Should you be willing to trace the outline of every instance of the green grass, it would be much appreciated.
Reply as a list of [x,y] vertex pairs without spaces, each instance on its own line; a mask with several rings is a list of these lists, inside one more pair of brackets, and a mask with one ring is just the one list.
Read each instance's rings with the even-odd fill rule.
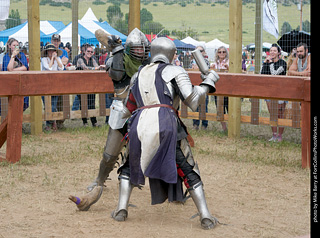
[[[241,139],[229,139],[227,134],[221,132],[221,127],[219,122],[209,122],[208,130],[205,131],[201,130],[198,131],[192,130],[192,120],[183,119],[187,127],[196,144],[193,150],[194,156],[204,156],[213,155],[218,159],[231,161],[237,163],[242,163],[258,165],[270,165],[287,169],[293,168],[296,169],[301,169],[301,144],[292,138],[299,136],[300,130],[290,128],[286,128],[284,135],[284,141],[280,143],[274,143],[268,142],[271,129],[267,126],[242,125],[241,135]],[[45,165],[48,166],[59,166],[61,160],[68,163],[82,163],[89,158],[94,158],[98,161],[100,161],[107,136],[108,126],[103,126],[99,128],[85,127],[78,126],[78,121],[65,120],[65,124],[66,128],[57,132],[49,133],[44,133],[38,136],[30,135],[29,127],[26,129],[27,133],[23,135],[22,144],[22,156],[20,161],[14,165],[4,162],[0,162],[0,167],[31,166]]]
[[[158,2],[155,4],[141,4],[141,8],[145,8],[153,14],[153,20],[162,24],[167,30],[171,31],[175,29],[180,30],[184,30],[190,27],[198,32],[198,39],[207,42],[216,38],[224,42],[229,43],[229,7],[225,4],[216,4],[213,7],[211,4],[203,3],[199,6],[195,4],[189,4],[185,7],[182,7],[178,4],[168,5]],[[254,42],[255,20],[255,4],[247,4],[242,6],[242,39],[244,45]],[[63,7],[52,7],[46,5],[40,7],[40,20],[56,20],[63,21],[65,25],[71,21],[71,9]],[[289,22],[292,28],[296,28],[299,24],[300,20],[300,13],[295,5],[288,6],[288,8],[278,3],[278,11],[279,29],[285,21]],[[93,5],[91,1],[79,1],[79,18],[81,19],[89,7],[91,7],[97,18],[107,20],[106,14],[106,10],[110,4],[100,5]],[[11,2],[10,9],[18,9],[22,19],[27,19],[27,7],[26,0],[17,1]],[[308,20],[311,22],[310,17],[310,5],[304,5],[303,10],[303,21]],[[263,30],[263,42],[276,42],[276,38]],[[127,4],[121,4],[121,9],[124,14],[130,10]]]

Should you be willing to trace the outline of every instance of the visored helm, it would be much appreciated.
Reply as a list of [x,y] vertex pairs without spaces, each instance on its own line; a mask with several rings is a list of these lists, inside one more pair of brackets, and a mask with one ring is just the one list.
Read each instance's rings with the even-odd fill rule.
[[136,28],[131,31],[126,40],[125,47],[125,52],[131,56],[132,57],[140,61],[143,61],[147,59],[149,55],[150,49],[150,45],[148,40],[146,36],[137,28]]
[[176,49],[176,47],[172,40],[169,39],[165,37],[159,37],[152,41],[151,46],[151,62],[158,62],[171,63],[173,59]]

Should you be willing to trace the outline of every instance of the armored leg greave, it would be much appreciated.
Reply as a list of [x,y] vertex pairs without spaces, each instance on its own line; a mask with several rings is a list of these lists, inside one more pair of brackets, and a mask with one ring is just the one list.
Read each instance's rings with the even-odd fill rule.
[[129,201],[133,187],[133,186],[130,181],[130,177],[129,177],[125,175],[120,175],[119,178],[119,195],[118,204],[116,210],[113,211],[111,215],[113,219],[117,220],[118,221],[125,221],[128,215],[128,211]]
[[191,188],[188,189],[189,192],[199,212],[201,225],[203,229],[210,229],[214,228],[217,223],[217,219],[213,217],[209,211],[207,206],[204,192],[202,182],[199,182]]
[[110,173],[114,168],[115,164],[117,161],[119,155],[125,143],[125,141],[122,142],[123,137],[122,133],[118,130],[115,130],[111,128],[109,128],[109,130],[106,144],[104,148],[103,157],[103,158],[100,163],[98,176],[93,183],[90,184],[87,188],[87,189],[90,193],[95,186],[103,186],[105,181],[108,177]]

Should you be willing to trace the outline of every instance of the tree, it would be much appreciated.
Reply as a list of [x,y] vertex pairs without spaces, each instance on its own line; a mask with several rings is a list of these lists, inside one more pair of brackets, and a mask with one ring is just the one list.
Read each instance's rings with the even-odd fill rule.
[[107,13],[107,17],[109,24],[111,24],[112,26],[113,22],[117,22],[118,20],[122,20],[123,14],[121,11],[121,10],[120,6],[116,5],[111,5],[111,7],[110,5],[106,11]]
[[145,22],[152,21],[153,21],[153,17],[152,13],[145,8],[143,8],[140,12],[140,21],[142,26]]
[[149,21],[147,22],[145,22],[141,27],[142,32],[144,32],[146,34],[152,34],[150,33],[156,34],[158,33],[164,28],[161,23],[157,22]]
[[282,35],[286,33],[286,32],[290,32],[292,29],[291,25],[287,22],[284,22],[281,28],[281,30],[280,34]]
[[6,29],[7,29],[20,25],[21,23],[20,15],[18,9],[15,10],[15,11],[12,9],[9,15],[9,17],[6,21],[5,23]]

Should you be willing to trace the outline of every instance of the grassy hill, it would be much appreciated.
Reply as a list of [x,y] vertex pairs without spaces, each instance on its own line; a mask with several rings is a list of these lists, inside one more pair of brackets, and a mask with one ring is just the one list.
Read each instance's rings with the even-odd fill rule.
[[[155,2],[146,5],[142,3],[140,8],[145,8],[153,14],[153,20],[162,24],[167,30],[171,31],[175,29],[180,30],[185,30],[191,28],[198,32],[198,40],[208,41],[217,38],[227,43],[229,42],[229,9],[227,4],[221,4],[217,3],[213,5],[206,3],[201,3],[200,6],[194,3],[188,4],[184,7],[178,4],[169,5],[159,2]],[[242,7],[243,29],[243,44],[245,45],[254,42],[255,20],[255,4],[247,4]],[[61,20],[66,24],[70,22],[72,13],[70,8],[62,7],[53,7],[48,5],[40,6],[40,20]],[[278,4],[278,9],[279,29],[285,21],[289,23],[292,28],[296,28],[300,23],[300,13],[295,5],[285,6]],[[98,19],[107,20],[106,11],[110,3],[103,5],[95,5],[89,0],[79,2],[79,19],[83,16],[90,6]],[[11,1],[10,9],[18,9],[22,19],[27,18],[27,0]],[[304,5],[303,10],[303,21],[307,20],[311,22],[310,17],[310,5]],[[278,39],[263,30],[263,42],[274,42]],[[128,4],[121,4],[121,9],[124,14],[130,10]]]

